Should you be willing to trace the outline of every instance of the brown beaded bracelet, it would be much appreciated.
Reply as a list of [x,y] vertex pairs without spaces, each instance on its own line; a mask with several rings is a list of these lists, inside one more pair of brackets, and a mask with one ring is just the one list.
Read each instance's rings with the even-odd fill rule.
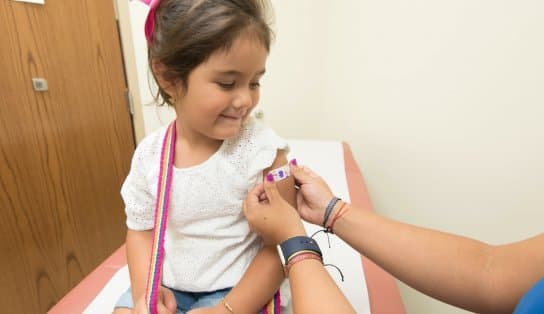
[[346,213],[348,212],[350,208],[349,204],[348,204],[344,202],[340,208],[335,215],[331,223],[327,228],[327,232],[333,234],[334,234],[334,230],[333,230],[335,222],[340,218]]
[[301,261],[309,259],[313,259],[317,260],[321,263],[323,263],[322,260],[321,256],[313,252],[307,252],[305,253],[299,254],[295,256],[291,259],[290,260],[286,266],[286,275],[288,275],[290,270],[293,265]]

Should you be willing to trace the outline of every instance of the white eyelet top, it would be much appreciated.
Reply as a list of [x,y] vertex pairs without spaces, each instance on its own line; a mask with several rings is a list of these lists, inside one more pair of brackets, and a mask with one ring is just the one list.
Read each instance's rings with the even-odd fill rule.
[[[180,169],[174,167],[172,181],[167,229],[165,239],[165,257],[163,267],[163,285],[181,291],[199,292],[216,290],[234,286],[240,279],[262,245],[260,239],[250,231],[242,211],[242,203],[250,189],[262,180],[262,173],[265,168],[271,166],[277,155],[277,150],[288,150],[287,142],[270,129],[250,118],[246,123],[237,137],[225,140],[217,152],[204,162],[192,167]],[[133,157],[131,169],[121,189],[121,194],[125,202],[128,228],[134,230],[153,230],[161,145],[167,128],[163,127],[146,137],[137,147]]]

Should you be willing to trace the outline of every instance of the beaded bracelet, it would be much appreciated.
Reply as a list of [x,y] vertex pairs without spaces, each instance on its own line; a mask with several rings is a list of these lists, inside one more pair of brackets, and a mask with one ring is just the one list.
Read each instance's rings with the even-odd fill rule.
[[317,260],[322,264],[323,264],[322,257],[314,252],[308,252],[300,254],[299,254],[294,257],[290,260],[286,266],[285,274],[288,276],[290,270],[293,265],[299,262],[304,260],[311,259]]
[[290,262],[292,260],[298,256],[300,255],[307,254],[314,254],[320,257],[323,257],[318,252],[311,250],[301,250],[292,254],[286,259],[285,264],[286,265],[288,265]]
[[328,204],[325,211],[323,224],[322,222],[323,227],[326,227],[326,224],[333,209],[338,201],[340,201],[340,198],[335,197],[334,196]]
[[[346,202],[343,202],[343,203],[338,210],[332,220],[331,224],[327,227],[326,228],[326,232],[329,233],[334,234],[333,227],[336,221],[344,215],[349,209]],[[345,211],[344,209],[345,207]]]

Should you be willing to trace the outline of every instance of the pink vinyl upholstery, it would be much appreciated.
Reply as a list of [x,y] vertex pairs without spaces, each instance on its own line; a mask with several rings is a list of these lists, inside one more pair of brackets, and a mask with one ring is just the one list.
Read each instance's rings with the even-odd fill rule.
[[[370,303],[371,313],[376,314],[405,313],[404,307],[395,279],[381,268],[368,259],[363,256],[362,261]],[[346,174],[351,201],[355,205],[373,210],[365,183],[359,168],[353,157],[351,150],[348,144],[344,143],[344,153]]]

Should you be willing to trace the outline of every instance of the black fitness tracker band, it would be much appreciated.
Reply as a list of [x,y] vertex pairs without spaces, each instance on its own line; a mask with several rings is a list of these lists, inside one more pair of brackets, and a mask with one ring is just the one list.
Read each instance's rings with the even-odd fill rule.
[[285,241],[279,245],[281,252],[280,257],[282,260],[282,262],[285,266],[288,262],[290,257],[296,253],[302,251],[310,251],[315,253],[322,257],[322,253],[316,241],[309,237],[305,236],[296,236]]

